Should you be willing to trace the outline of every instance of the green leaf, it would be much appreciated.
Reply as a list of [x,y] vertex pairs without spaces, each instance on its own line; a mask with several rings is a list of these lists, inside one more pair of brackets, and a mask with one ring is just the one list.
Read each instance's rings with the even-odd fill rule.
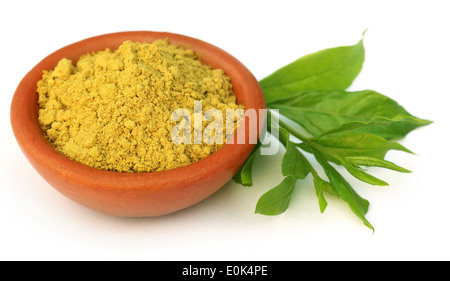
[[397,142],[389,141],[370,133],[356,132],[348,131],[350,132],[344,132],[327,135],[322,135],[321,137],[309,140],[307,144],[303,143],[299,145],[304,151],[312,152],[310,147],[313,146],[325,154],[326,159],[342,165],[347,157],[366,157],[370,159],[376,159],[383,160],[387,152],[391,150],[396,150],[411,153],[412,152]]
[[346,156],[345,161],[358,165],[365,166],[371,166],[385,168],[399,172],[406,173],[411,173],[411,171],[397,165],[391,162],[381,159],[371,157],[363,156],[353,156],[351,157],[347,157]]
[[335,193],[329,183],[321,179],[310,163],[303,154],[302,152],[297,149],[297,145],[289,140],[290,138],[289,132],[285,128],[281,127],[279,129],[279,140],[285,145],[286,149],[285,154],[282,159],[282,174],[285,176],[292,176],[298,179],[304,179],[311,172],[314,178],[314,184],[319,203],[320,211],[323,213],[327,205],[327,202],[323,194],[324,191],[328,192],[335,195]]
[[381,94],[371,90],[349,92],[338,90],[331,91],[314,91],[300,92],[287,97],[272,102],[269,107],[278,109],[281,114],[298,123],[314,136],[320,136],[333,130],[338,131],[346,131],[351,130],[372,133],[389,140],[401,138],[405,136],[411,131],[421,126],[429,125],[431,121],[419,119],[409,113],[395,101]]
[[316,190],[316,194],[318,198],[320,210],[322,214],[325,210],[328,204],[323,194],[324,192],[325,191],[330,193],[334,195],[336,195],[336,194],[333,188],[330,183],[326,181],[321,178],[315,173],[314,174],[314,185]]
[[348,88],[359,73],[363,65],[365,53],[362,39],[356,45],[332,48],[323,50],[304,56],[293,62],[281,68],[259,82],[268,103],[279,98],[289,96],[300,91],[311,90],[344,90]]
[[307,175],[308,175],[310,171],[309,164],[298,149],[296,145],[289,141],[287,143],[286,151],[282,159],[281,164],[281,169],[283,176],[292,176],[297,179],[305,179]]
[[349,164],[345,162],[344,161],[343,165],[351,175],[352,175],[356,178],[364,182],[368,183],[372,185],[381,186],[386,186],[390,185],[388,183],[369,174],[363,170],[363,169],[356,165]]
[[278,215],[284,212],[288,207],[295,187],[296,181],[295,177],[289,176],[285,177],[281,183],[275,187],[271,189],[260,197],[257,203],[255,212],[260,214],[267,215]]
[[319,163],[323,168],[330,182],[338,197],[344,200],[348,204],[350,208],[363,222],[366,226],[373,230],[375,229],[373,227],[365,217],[369,207],[369,202],[365,199],[358,195],[354,189],[350,185],[339,173],[335,168],[331,166],[323,156],[320,151],[312,147],[311,148],[315,157]]
[[253,185],[252,175],[254,159],[259,149],[261,144],[258,141],[258,143],[255,147],[252,153],[238,172],[234,175],[233,179],[235,182],[240,184],[244,186],[248,186],[248,187]]
[[419,127],[427,125],[432,123],[431,121],[419,119],[419,118],[409,115],[409,116],[401,114],[391,118],[380,116],[375,117],[368,121],[355,121],[343,124],[343,125],[335,129],[329,131],[324,134],[328,134],[335,133],[344,131],[365,132],[372,133],[388,140],[395,140],[401,138],[405,136],[411,131]]
[[337,164],[344,166],[351,175],[364,182],[374,185],[381,186],[386,186],[390,184],[374,176],[369,174],[360,167],[360,165],[367,166],[375,166],[382,167],[402,172],[409,172],[409,171],[388,161],[384,160],[386,153],[391,150],[397,150],[413,153],[401,145],[393,141],[389,141],[370,133],[349,131],[347,132],[336,132],[328,134],[309,140],[307,144],[300,144],[299,146],[307,151],[312,152],[311,147],[314,147],[323,153],[324,158]]
[[279,140],[287,149],[287,146],[290,141],[290,135],[288,131],[284,128],[283,127],[279,127]]

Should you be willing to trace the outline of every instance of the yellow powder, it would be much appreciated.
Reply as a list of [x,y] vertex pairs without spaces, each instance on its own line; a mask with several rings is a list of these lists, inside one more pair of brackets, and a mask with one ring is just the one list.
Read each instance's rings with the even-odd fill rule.
[[[229,78],[219,69],[213,69],[201,63],[194,51],[169,44],[167,40],[160,40],[152,43],[141,43],[125,42],[115,51],[107,50],[81,56],[75,67],[70,60],[62,59],[52,71],[44,71],[42,80],[38,82],[39,121],[50,143],[60,152],[72,159],[92,167],[122,172],[148,172],[166,170],[190,164],[206,157],[219,149],[221,144],[174,144],[171,137],[172,128],[179,122],[171,121],[173,111],[180,108],[188,109],[193,117],[194,101],[202,101],[203,112],[210,108],[222,110],[238,108]],[[208,124],[202,122],[203,129]]]

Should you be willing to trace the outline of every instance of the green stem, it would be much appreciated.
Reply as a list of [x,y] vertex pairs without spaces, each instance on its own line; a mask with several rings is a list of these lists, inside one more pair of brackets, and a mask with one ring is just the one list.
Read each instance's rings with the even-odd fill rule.
[[[292,135],[304,142],[309,143],[309,138],[300,133],[293,128],[285,122],[283,120],[279,119],[279,125],[285,129]],[[271,118],[271,111],[269,110],[267,110],[269,118]]]
[[[318,149],[318,150],[327,154],[335,159],[340,163],[342,163],[343,162],[339,155],[332,153],[318,144],[296,130],[279,118],[279,125],[288,131],[289,133],[308,145]],[[271,120],[271,113],[269,109],[268,112],[268,120]]]

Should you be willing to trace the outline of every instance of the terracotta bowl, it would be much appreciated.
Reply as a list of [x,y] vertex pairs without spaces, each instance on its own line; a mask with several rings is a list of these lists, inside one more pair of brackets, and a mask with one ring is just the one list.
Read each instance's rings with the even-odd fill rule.
[[[207,198],[225,185],[240,168],[251,153],[255,145],[247,142],[243,144],[226,144],[216,152],[202,160],[187,166],[166,171],[147,173],[123,173],[92,168],[69,159],[57,151],[48,143],[38,122],[37,83],[42,78],[42,71],[53,69],[61,58],[67,58],[76,63],[79,57],[86,53],[103,50],[107,48],[116,49],[126,40],[137,42],[151,42],[158,39],[168,38],[170,43],[188,47],[199,53],[203,63],[223,69],[230,78],[239,104],[243,104],[246,108],[261,109],[265,108],[264,96],[258,82],[246,67],[228,53],[212,45],[197,39],[177,34],[158,32],[137,31],[108,34],[87,39],[67,46],[51,54],[34,67],[21,81],[14,95],[11,106],[11,122],[14,134],[21,149],[31,164],[44,179],[57,190],[72,200],[92,209],[116,216],[133,217],[159,216],[177,211],[193,205]],[[246,137],[249,131],[255,129],[247,125],[240,128],[246,131]],[[262,127],[258,125],[258,135]]]

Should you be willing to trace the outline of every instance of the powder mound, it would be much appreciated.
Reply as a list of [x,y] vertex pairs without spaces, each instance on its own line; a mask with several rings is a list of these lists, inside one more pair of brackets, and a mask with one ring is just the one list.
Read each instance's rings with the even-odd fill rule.
[[[186,109],[194,116],[194,101],[201,101],[203,112],[211,108],[218,109],[224,113],[227,109],[243,108],[237,105],[230,80],[221,69],[214,69],[201,63],[197,55],[191,50],[170,44],[167,40],[159,40],[150,44],[125,41],[116,51],[108,50],[83,55],[74,66],[70,60],[62,59],[53,70],[43,71],[43,77],[38,83],[39,122],[52,146],[69,158],[95,168],[123,172],[149,172],[167,170],[187,165],[200,160],[217,151],[223,145],[214,143],[186,144],[176,144],[172,141],[171,132],[177,122],[171,120],[172,113],[177,109]],[[203,128],[207,125],[204,121]]]

